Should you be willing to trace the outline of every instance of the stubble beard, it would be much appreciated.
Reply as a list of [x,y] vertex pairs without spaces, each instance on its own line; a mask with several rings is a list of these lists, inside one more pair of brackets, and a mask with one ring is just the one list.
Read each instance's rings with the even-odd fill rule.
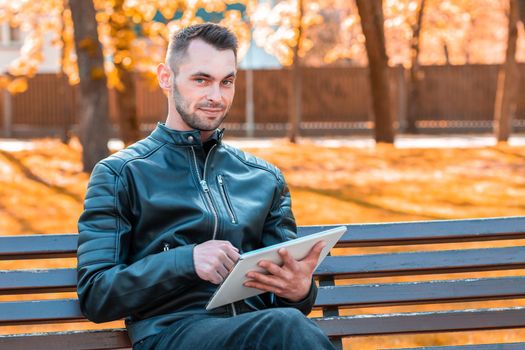
[[[220,116],[212,120],[208,120],[204,117],[200,118],[195,111],[193,114],[188,111],[188,103],[180,93],[178,89],[174,83],[172,91],[175,107],[182,119],[187,125],[193,129],[201,131],[212,131],[218,128],[225,118],[230,109],[231,105],[224,109],[224,113]],[[224,108],[224,105],[220,103],[215,103],[215,104],[207,102],[203,103],[201,102],[196,105],[196,108]]]

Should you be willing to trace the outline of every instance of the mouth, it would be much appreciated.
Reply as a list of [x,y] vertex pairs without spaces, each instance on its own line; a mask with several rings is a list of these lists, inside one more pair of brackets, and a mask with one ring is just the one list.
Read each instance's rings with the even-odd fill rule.
[[199,108],[199,109],[207,114],[211,114],[214,115],[223,112],[223,109],[221,108]]

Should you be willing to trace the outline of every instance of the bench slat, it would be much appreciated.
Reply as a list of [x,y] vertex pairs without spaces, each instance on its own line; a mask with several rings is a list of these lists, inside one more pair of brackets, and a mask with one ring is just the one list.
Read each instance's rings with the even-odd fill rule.
[[509,247],[505,248],[496,248],[438,251],[362,255],[348,256],[329,256],[320,265],[315,272],[316,276],[333,275],[341,277],[353,278],[427,274],[435,274],[478,271],[517,269],[525,267],[525,247]]
[[8,326],[24,324],[47,324],[82,321],[86,320],[81,311],[78,299],[58,299],[54,300],[17,301],[11,302],[0,302],[0,326]]
[[[525,297],[525,277],[507,277],[503,278],[495,278],[404,283],[358,285],[327,287],[320,287],[315,307],[338,306],[362,307],[371,306],[398,305],[432,303],[440,303],[458,301],[473,301]],[[0,302],[0,325],[35,324],[80,321],[84,320],[77,299],[61,299],[55,300]]]
[[[348,230],[338,244],[339,247],[420,244],[493,240],[525,238],[525,217],[499,217],[495,218],[402,222],[346,225]],[[78,234],[65,234],[55,235],[45,234],[43,235],[13,236],[0,236],[0,260],[10,260],[36,258],[72,257],[76,256]],[[318,226],[304,226],[298,227],[298,236],[303,236],[341,225],[322,225]]]
[[451,311],[416,313],[406,313],[383,315],[368,315],[344,316],[314,319],[327,335],[335,337],[365,335],[371,335],[405,333],[444,332],[453,331],[495,329],[510,328],[518,328],[525,327],[525,308],[486,309]]
[[[513,239],[525,238],[525,217],[498,217],[494,218],[422,221],[364,224],[354,224],[346,225],[348,230],[340,240],[337,246],[378,246],[459,242],[494,240]],[[341,225],[325,225],[323,226],[303,226],[298,228],[298,235],[303,236],[315,233],[325,229],[336,227]]]
[[525,343],[503,343],[499,344],[484,344],[468,345],[446,346],[433,346],[429,347],[409,348],[401,349],[404,350],[521,350],[525,349]]
[[516,298],[525,297],[525,276],[523,277],[512,277],[438,281],[384,284],[351,285],[328,287],[319,287],[318,295],[315,303],[317,307],[338,306],[361,307],[373,306],[417,304],[430,303],[441,303],[459,301],[473,301]]
[[125,329],[114,329],[112,330],[86,331],[43,333],[20,335],[0,336],[0,349],[19,350],[25,350],[29,349],[36,350],[82,350],[117,349],[130,348],[131,344]]
[[57,235],[45,234],[43,235],[11,236],[0,236],[0,260],[9,260],[46,258],[69,257],[76,257],[78,234],[63,234]]
[[61,269],[39,270],[6,270],[0,271],[0,295],[13,294],[42,293],[67,292],[72,292],[76,291],[77,272],[75,268],[65,268]]
[[[335,276],[353,278],[445,273],[513,269],[525,268],[525,247],[510,247],[506,248],[496,248],[419,252],[346,256],[329,256],[321,264],[315,272],[315,276]],[[11,294],[74,291],[76,286],[76,269],[68,269],[36,270],[14,270],[0,271],[0,295]]]

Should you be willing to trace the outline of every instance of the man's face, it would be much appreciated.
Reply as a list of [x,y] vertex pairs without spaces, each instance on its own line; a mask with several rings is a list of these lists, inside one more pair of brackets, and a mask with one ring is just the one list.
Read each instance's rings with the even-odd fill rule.
[[172,100],[181,119],[189,128],[204,131],[213,131],[221,124],[230,108],[233,100],[235,88],[236,60],[232,50],[218,50],[201,40],[197,39],[190,42],[185,56],[177,61],[176,75],[172,89]]

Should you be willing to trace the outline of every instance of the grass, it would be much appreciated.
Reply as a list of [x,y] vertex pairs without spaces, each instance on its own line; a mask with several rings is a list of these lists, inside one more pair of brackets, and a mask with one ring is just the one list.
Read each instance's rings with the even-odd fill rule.
[[[292,193],[294,212],[299,225],[422,220],[525,215],[525,147],[510,147],[503,144],[493,147],[469,149],[398,149],[384,144],[370,149],[346,148],[324,148],[305,142],[298,146],[282,141],[275,141],[272,147],[246,150],[276,164],[284,173]],[[82,201],[89,176],[81,171],[80,150],[76,142],[66,145],[54,140],[37,140],[34,150],[17,152],[0,151],[0,233],[11,235],[42,233],[76,233],[76,222],[82,210]],[[379,347],[421,346],[447,343],[451,344],[525,341],[525,330],[444,334],[349,338],[345,347],[355,349],[373,349]],[[410,311],[480,307],[492,307],[525,305],[523,300],[461,304],[447,304],[439,306],[414,306]],[[507,242],[445,245],[436,245],[427,249],[449,249],[465,247],[524,245],[519,240]],[[344,310],[346,314],[407,311],[407,307],[384,307],[386,308]],[[33,268],[32,262],[0,262],[0,269],[19,268]],[[74,258],[61,261],[42,261],[40,267],[59,266],[75,266]],[[43,330],[43,325],[30,328],[8,328],[0,332]],[[357,248],[346,252],[364,253],[381,251],[376,248]],[[447,276],[421,276],[420,279],[459,278],[458,274]],[[394,247],[385,250],[410,250],[414,247]],[[486,272],[485,276],[499,276],[502,272]],[[401,280],[397,278],[374,279],[386,282]],[[344,283],[363,283],[371,281],[363,279]],[[525,274],[521,271],[513,271],[512,275]]]

